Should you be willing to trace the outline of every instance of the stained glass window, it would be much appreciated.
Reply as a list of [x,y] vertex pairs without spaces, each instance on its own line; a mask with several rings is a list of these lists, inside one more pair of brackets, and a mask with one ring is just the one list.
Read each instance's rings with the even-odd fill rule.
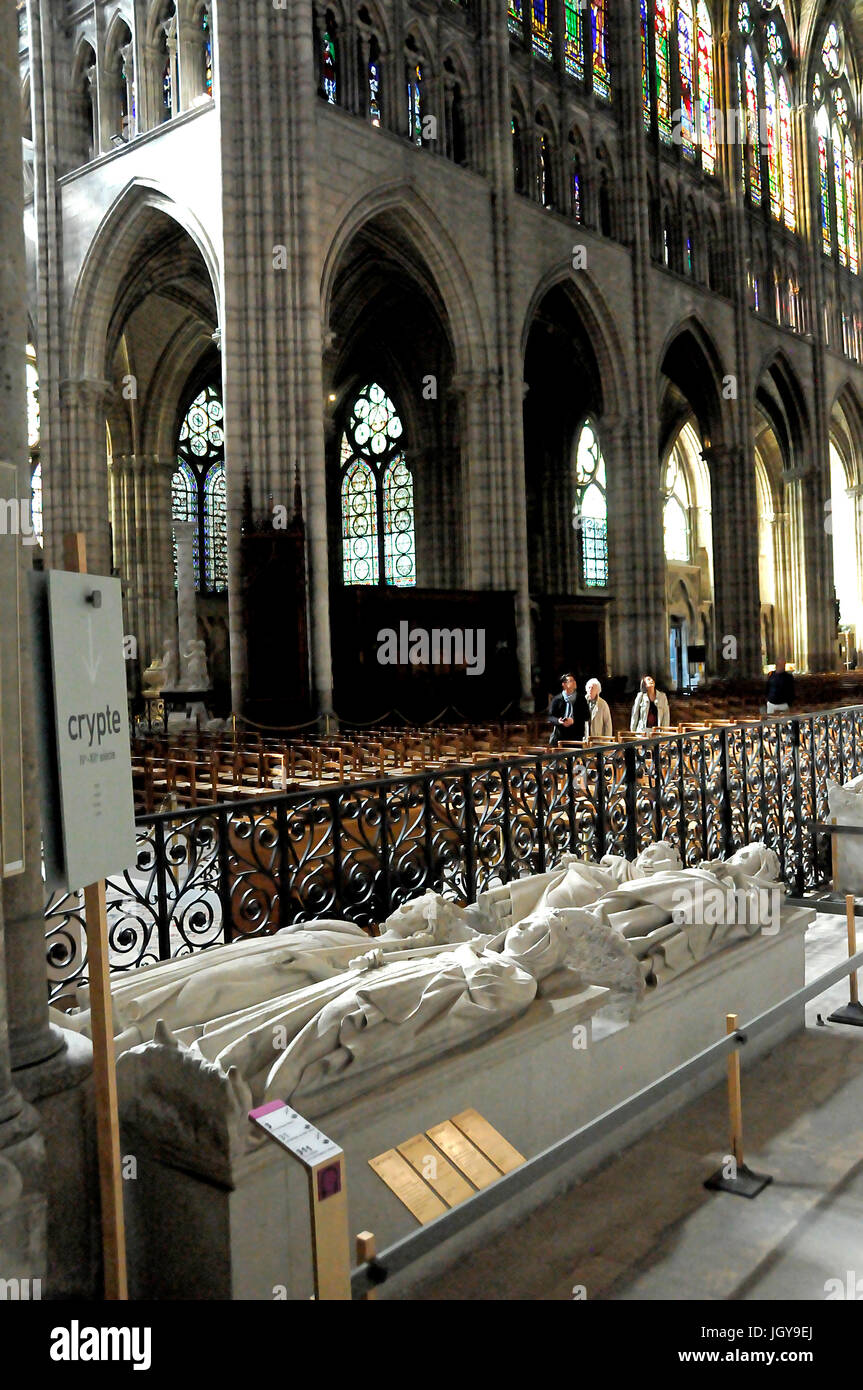
[[757,71],[751,47],[747,46],[745,53],[744,73],[745,91],[745,106],[747,126],[747,139],[749,174],[749,190],[753,203],[760,205],[762,201],[761,150],[759,127],[759,107]]
[[537,169],[537,193],[539,201],[545,207],[553,207],[553,188],[552,165],[553,157],[551,143],[547,134],[543,132],[539,138]]
[[201,24],[203,39],[202,51],[203,55],[203,81],[204,91],[209,98],[213,96],[213,61],[212,28],[209,10],[205,8],[202,13]]
[[841,87],[835,87],[832,92],[834,110],[841,124],[844,126],[848,118],[848,104],[844,93]]
[[422,85],[423,75],[422,66],[418,64],[410,64],[408,75],[408,136],[416,144],[421,146],[423,142]]
[[39,450],[41,439],[41,427],[39,397],[39,381],[36,363],[35,347],[28,342],[26,353],[26,388],[28,435],[31,464],[31,510],[33,529],[39,545],[43,546],[43,523],[42,470],[39,458]]
[[549,13],[550,5],[550,0],[532,0],[532,35],[534,51],[550,63],[553,58],[551,18]]
[[44,524],[42,474],[42,466],[41,461],[36,464],[31,477],[31,512],[33,532],[40,547],[44,547]]
[[[136,97],[135,92],[134,69],[131,62],[131,54],[128,60],[125,54],[121,54],[120,65],[120,96],[121,116],[120,131],[126,139],[131,139],[135,134],[136,110]],[[127,48],[131,47],[131,36],[130,34]]]
[[513,115],[511,121],[511,133],[515,190],[519,192],[524,192],[524,172],[522,154],[522,142],[520,121]]
[[223,406],[216,386],[209,386],[196,397],[189,408],[180,430],[177,467],[173,475],[172,498],[172,513],[174,521],[191,521],[198,524],[194,547],[195,587],[209,593],[225,592],[228,584],[227,547],[227,508]]
[[655,0],[655,53],[657,116],[660,136],[667,143],[671,143],[673,138],[671,108],[669,46],[669,33],[670,29],[669,12],[670,0]]
[[690,154],[694,154],[696,139],[693,54],[693,21],[691,0],[678,0],[677,21],[678,63],[680,87],[680,123],[681,139],[684,150]]
[[28,432],[28,442],[31,450],[39,446],[41,433],[39,395],[39,379],[36,364],[35,348],[28,343],[26,357],[26,377]]
[[565,0],[565,22],[566,30],[564,60],[566,73],[580,80],[584,80],[584,31],[581,5],[578,0]]
[[839,262],[844,266],[848,264],[848,251],[847,228],[844,188],[844,174],[843,143],[838,126],[834,125],[832,129],[833,164],[836,213],[836,226]]
[[204,536],[205,558],[205,588],[211,592],[222,592],[228,588],[227,557],[227,501],[226,474],[224,462],[212,466],[206,476],[205,487],[205,525]]
[[[822,250],[828,255],[836,254],[841,265],[858,275],[860,267],[859,225],[855,162],[855,137],[849,126],[852,111],[851,88],[844,58],[841,27],[835,22],[828,25],[821,47],[822,71],[817,72],[813,80],[812,103],[816,110],[815,122],[818,144],[820,208]],[[854,346],[849,342],[845,349],[851,354]]]
[[859,257],[857,214],[857,203],[853,151],[850,136],[846,131],[843,148],[845,184],[845,198],[846,204],[849,266],[855,274],[859,271]]
[[173,99],[172,60],[170,55],[165,64],[162,83],[163,103],[164,108],[162,117],[163,121],[170,119],[172,115]]
[[[175,522],[198,522],[199,485],[196,473],[186,461],[180,461],[172,479],[172,517]],[[193,552],[195,583],[196,589],[200,589],[200,551],[199,538],[196,537]],[[173,553],[174,559],[175,585],[177,572],[177,547],[174,539]]]
[[779,123],[775,84],[772,68],[769,63],[764,66],[764,95],[765,103],[769,197],[771,213],[775,218],[782,218],[782,175],[780,157]]
[[666,559],[686,564],[691,562],[691,552],[689,518],[689,494],[685,471],[681,466],[677,448],[673,448],[666,466],[664,480],[664,546]]
[[510,31],[517,35],[521,36],[523,32],[523,9],[522,0],[509,0],[508,9],[508,24]]
[[370,44],[368,70],[369,106],[369,118],[372,125],[376,127],[381,127],[381,95],[382,73],[377,39],[373,37]]
[[783,212],[785,225],[793,231],[796,226],[796,199],[793,150],[791,127],[791,108],[788,88],[784,77],[780,77],[778,91],[783,200]]
[[580,541],[580,557],[582,580],[585,588],[605,588],[608,583],[608,555],[606,477],[605,463],[595,430],[588,420],[583,426],[578,437],[575,455],[575,499],[573,511],[573,524]]
[[611,91],[607,46],[607,23],[606,0],[591,0],[591,13],[593,60],[593,91],[605,101],[610,99]]
[[385,581],[388,585],[411,587],[416,585],[416,570],[413,480],[402,453],[387,466],[384,478],[384,551]]
[[322,36],[321,47],[322,85],[323,94],[329,104],[337,105],[337,83],[335,43],[331,34],[326,30]]
[[583,219],[582,184],[582,179],[580,162],[577,154],[574,154],[572,162],[572,212],[575,221],[580,224]]
[[831,23],[827,29],[823,43],[821,53],[823,65],[832,76],[838,76],[841,69],[840,42],[839,32],[835,23]]
[[649,69],[649,46],[647,0],[641,0],[641,74],[643,119],[645,128],[650,131],[652,123],[652,118]]
[[698,34],[698,96],[699,120],[702,166],[706,173],[714,174],[716,166],[716,125],[712,30],[710,18],[705,0],[698,0],[697,12]]
[[363,584],[408,587],[416,586],[414,481],[403,450],[403,425],[393,402],[381,386],[373,382],[359,393],[351,411],[341,444],[341,497],[343,580],[346,585]]
[[819,173],[822,249],[828,255],[832,255],[832,240],[830,206],[827,139],[827,120],[826,111],[823,106],[819,111],[816,121],[818,137]]
[[374,584],[379,583],[379,566],[375,477],[367,464],[355,461],[344,475],[342,485],[343,577],[345,585]]

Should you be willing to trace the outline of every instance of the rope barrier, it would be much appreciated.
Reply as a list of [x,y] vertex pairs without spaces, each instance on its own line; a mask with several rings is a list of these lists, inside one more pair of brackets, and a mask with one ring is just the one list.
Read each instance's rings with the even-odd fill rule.
[[[312,728],[319,728],[322,720],[333,720],[342,728],[373,728],[394,718],[407,727],[419,729],[432,727],[447,716],[452,715],[469,726],[484,723],[482,719],[465,715],[454,706],[447,706],[431,719],[420,721],[413,720],[398,709],[394,709],[370,721],[360,721],[342,718],[338,713],[323,715],[300,724],[272,726],[259,723],[244,715],[232,715],[234,721],[264,732],[280,733],[301,731]],[[503,722],[506,715],[516,702],[512,700],[499,714],[486,717],[488,722]],[[521,719],[515,722],[528,722],[533,719],[542,719],[544,711],[533,714],[523,714]]]

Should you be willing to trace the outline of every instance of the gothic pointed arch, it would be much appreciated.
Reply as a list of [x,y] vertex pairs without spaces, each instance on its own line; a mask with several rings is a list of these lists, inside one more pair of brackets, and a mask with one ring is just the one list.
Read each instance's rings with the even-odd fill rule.
[[388,252],[409,271],[422,279],[431,298],[440,301],[458,373],[487,373],[489,366],[486,335],[473,281],[457,245],[435,211],[413,185],[397,182],[382,186],[346,209],[332,238],[323,267],[321,286],[321,320],[332,327],[335,283],[352,242],[363,232],[388,243]]
[[705,445],[717,447],[727,443],[731,436],[730,423],[727,417],[728,405],[722,396],[727,378],[723,363],[714,339],[700,319],[692,316],[678,324],[669,333],[660,355],[660,363],[657,387],[661,396],[663,380],[670,382],[687,402],[697,421]]

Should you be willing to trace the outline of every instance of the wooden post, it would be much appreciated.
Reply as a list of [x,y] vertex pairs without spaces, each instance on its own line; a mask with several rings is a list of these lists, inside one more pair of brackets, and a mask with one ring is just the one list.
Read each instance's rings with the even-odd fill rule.
[[[740,1054],[736,1049],[729,1055],[727,1067],[731,1150],[735,1160],[738,1170],[743,1167],[743,1134]],[[727,1014],[726,1019],[726,1031],[728,1035],[736,1033],[738,1028],[738,1014]]]
[[[857,950],[856,939],[855,906],[855,899],[853,895],[847,894],[845,899],[849,958],[854,956]],[[859,1003],[857,970],[850,972],[850,1002],[855,1005]]]
[[[356,1236],[356,1252],[358,1265],[366,1264],[372,1261],[377,1255],[376,1239],[373,1233],[364,1230]],[[372,1289],[363,1295],[361,1301],[372,1301],[377,1299],[378,1295],[376,1290]]]
[[[329,1159],[309,1169],[308,1174],[311,1211],[312,1249],[316,1300],[350,1301],[351,1297],[346,1179],[344,1154],[334,1161]],[[327,1190],[327,1183],[331,1183],[331,1190]]]
[[[95,1105],[100,1189],[105,1296],[108,1301],[128,1300],[125,1233],[118,1105],[116,1079],[105,880],[84,888],[85,924],[87,940]],[[64,558],[68,571],[86,574],[86,539],[83,533],[70,533],[64,537]]]

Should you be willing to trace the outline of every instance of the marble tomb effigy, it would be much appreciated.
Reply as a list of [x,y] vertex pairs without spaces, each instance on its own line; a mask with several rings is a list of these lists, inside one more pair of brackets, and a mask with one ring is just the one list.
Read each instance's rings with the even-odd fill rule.
[[[453,1112],[447,1103],[475,1104],[528,1155],[684,1060],[719,1034],[725,1009],[766,1007],[802,983],[802,934],[813,913],[783,906],[777,856],[762,845],[749,845],[729,859],[684,869],[674,847],[659,842],[631,862],[610,855],[597,865],[566,856],[554,871],[492,889],[466,908],[429,893],[398,908],[374,940],[348,922],[323,921],[119,976],[112,988],[124,1141],[146,1161],[152,1181],[130,1185],[132,1228],[146,1245],[160,1228],[159,1205],[180,1199],[190,1218],[182,1240],[199,1241],[205,1190],[223,1192],[225,1226],[215,1245],[231,1251],[221,1297],[263,1297],[272,1279],[300,1298],[305,1284],[294,1254],[300,1211],[285,1203],[285,1166],[246,1119],[250,1107],[279,1098],[322,1124],[347,1152],[349,1194],[358,1193],[357,1229],[372,1226],[368,1206],[390,1197],[368,1186],[367,1158]],[[183,1297],[191,1275],[175,1241],[172,1259],[141,1255],[138,1296]],[[571,1036],[576,1025],[602,1041],[579,1071],[573,1069]],[[233,1238],[239,1211],[260,1228],[262,1242],[242,1256]],[[80,992],[81,1011],[64,1022],[87,1032],[86,990]],[[393,1212],[385,1211],[372,1229],[399,1228]],[[261,1208],[274,1203],[282,1215],[274,1220]]]

